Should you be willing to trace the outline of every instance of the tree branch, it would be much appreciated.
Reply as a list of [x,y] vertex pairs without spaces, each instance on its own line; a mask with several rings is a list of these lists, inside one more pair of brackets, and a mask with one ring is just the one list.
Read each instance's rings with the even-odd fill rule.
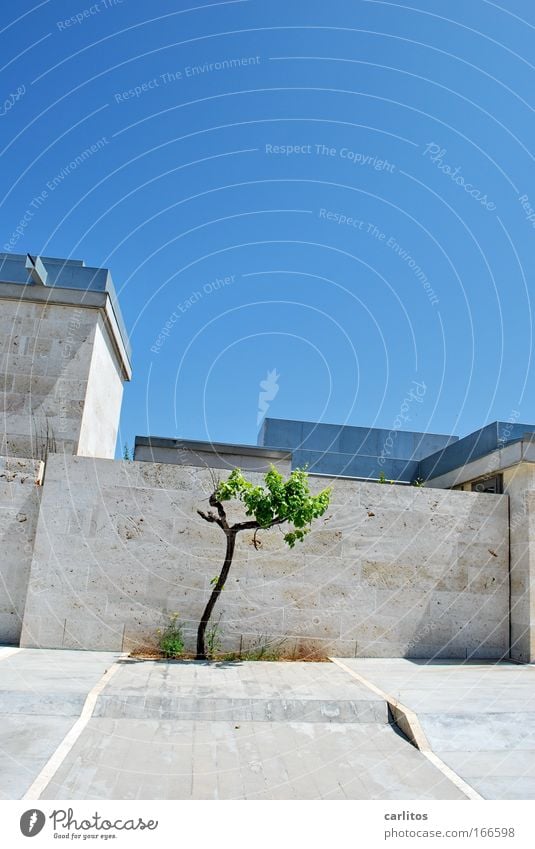
[[254,520],[234,524],[230,529],[237,532],[244,530],[253,529],[262,529],[266,530],[276,525],[279,525],[289,520],[286,518],[278,517],[270,522],[270,524],[266,526],[261,525],[258,521]]
[[226,513],[220,501],[217,500],[215,492],[210,495],[209,500],[210,506],[215,507],[218,513],[221,526],[226,531],[230,529],[227,520]]
[[236,523],[232,526],[231,530],[237,532],[244,530],[253,529],[259,529],[262,527],[255,519],[250,521]]
[[211,512],[205,513],[201,510],[197,510],[198,515],[208,522],[215,523],[225,530],[222,521]]

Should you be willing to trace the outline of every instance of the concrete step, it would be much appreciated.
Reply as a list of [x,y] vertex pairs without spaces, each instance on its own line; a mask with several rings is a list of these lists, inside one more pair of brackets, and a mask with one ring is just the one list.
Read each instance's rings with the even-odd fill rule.
[[387,703],[381,700],[340,699],[335,700],[284,698],[200,698],[192,696],[143,696],[122,693],[118,694],[103,694],[99,697],[93,716],[105,718],[151,719],[166,719],[208,721],[314,722],[331,723],[388,723]]
[[386,702],[332,663],[238,662],[220,664],[189,661],[164,663],[163,662],[123,662],[120,669],[100,695],[94,713],[94,717],[142,719],[171,719],[209,721],[229,721],[353,723],[388,723],[388,707]]
[[[222,665],[191,662],[122,662],[120,668],[97,699],[93,716],[104,718],[245,722],[366,723],[389,724],[388,703],[332,664],[322,663],[284,663],[240,662]],[[0,692],[0,715],[76,717],[80,715],[93,680],[79,682],[74,680],[74,668],[66,678],[51,677],[49,685],[33,668],[30,674],[11,676],[8,688]]]

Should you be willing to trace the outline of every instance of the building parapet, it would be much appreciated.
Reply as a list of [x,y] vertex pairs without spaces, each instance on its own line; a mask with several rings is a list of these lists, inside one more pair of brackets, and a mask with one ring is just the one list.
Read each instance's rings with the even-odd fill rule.
[[[79,260],[63,260],[47,257],[4,253],[0,252],[0,299],[35,302],[100,310],[103,315],[121,365],[125,380],[130,380],[132,373],[130,343],[109,269],[89,267]],[[34,273],[36,269],[44,269],[45,275]],[[42,282],[37,282],[40,275]]]
[[209,467],[227,469],[238,467],[252,471],[266,471],[272,463],[281,470],[289,471],[293,457],[289,451],[253,446],[158,437],[147,437],[135,436],[134,460]]

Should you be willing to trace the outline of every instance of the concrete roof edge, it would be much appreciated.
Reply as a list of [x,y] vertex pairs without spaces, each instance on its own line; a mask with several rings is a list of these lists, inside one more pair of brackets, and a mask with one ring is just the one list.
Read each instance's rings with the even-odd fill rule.
[[135,436],[135,446],[176,449],[186,449],[210,453],[231,454],[243,454],[247,456],[260,456],[277,459],[291,459],[292,451],[261,446],[227,443],[220,443],[205,441],[174,438]]
[[113,342],[126,380],[131,380],[132,370],[128,347],[128,339],[125,340],[116,316],[111,295],[108,291],[85,290],[63,287],[42,287],[34,284],[6,283],[0,281],[0,299],[23,301],[32,301],[37,303],[52,304],[60,306],[75,306],[85,309],[97,309],[103,312],[105,318],[105,322]]
[[501,473],[522,463],[535,463],[534,439],[525,440],[521,438],[512,441],[500,448],[495,449],[462,465],[449,470],[426,480],[426,485],[443,488],[459,485],[482,478],[487,478]]

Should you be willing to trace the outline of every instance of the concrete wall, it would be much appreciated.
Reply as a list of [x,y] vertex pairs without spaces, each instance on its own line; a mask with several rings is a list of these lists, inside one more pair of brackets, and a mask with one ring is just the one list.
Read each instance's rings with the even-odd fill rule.
[[130,347],[110,274],[107,269],[85,267],[82,262],[0,253],[0,455],[43,458],[49,450],[64,453],[113,458],[122,397],[123,381],[131,378]]
[[101,315],[99,315],[94,337],[92,354],[78,442],[77,453],[83,456],[110,458],[114,458],[123,393],[123,376],[119,362]]
[[535,621],[535,465],[531,463],[521,463],[504,471],[504,489],[508,494],[510,501],[510,561],[511,583],[511,654],[514,659],[524,662],[535,662],[535,637],[533,625]]
[[9,456],[44,457],[47,428],[55,440],[56,450],[74,453],[77,447],[90,367],[95,330],[98,318],[98,311],[52,304],[0,299],[0,454]]
[[509,497],[510,566],[511,654],[514,659],[523,662],[535,662],[535,444],[529,433],[525,439],[510,443],[457,469],[453,469],[432,481],[433,485],[443,487],[457,486],[470,490],[473,481],[483,480],[496,474],[503,474],[504,491]]
[[55,451],[110,458],[114,457],[123,390],[124,377],[101,312],[97,309],[27,301],[3,300],[0,293],[1,314],[0,323],[0,453],[10,456],[45,457],[47,441]]
[[[262,548],[255,550],[251,534],[243,533],[237,547],[235,566],[215,615],[220,614],[224,648],[233,649],[260,640],[285,638],[285,649],[291,652],[297,643],[345,656],[498,657],[508,652],[508,497],[335,480],[331,507],[304,543],[289,551],[277,529],[259,534]],[[211,579],[220,569],[225,539],[220,529],[196,516],[197,507],[206,508],[211,485],[210,470],[171,464],[115,462],[74,457],[50,456],[48,460],[21,645],[102,649],[130,648],[152,643],[167,614],[176,611],[186,624],[189,647],[193,646],[195,626],[209,594]],[[315,491],[326,485],[325,478],[311,478]]]
[[18,644],[20,636],[39,508],[39,503],[41,490],[35,483],[38,472],[39,463],[33,460],[0,457],[0,644]]

